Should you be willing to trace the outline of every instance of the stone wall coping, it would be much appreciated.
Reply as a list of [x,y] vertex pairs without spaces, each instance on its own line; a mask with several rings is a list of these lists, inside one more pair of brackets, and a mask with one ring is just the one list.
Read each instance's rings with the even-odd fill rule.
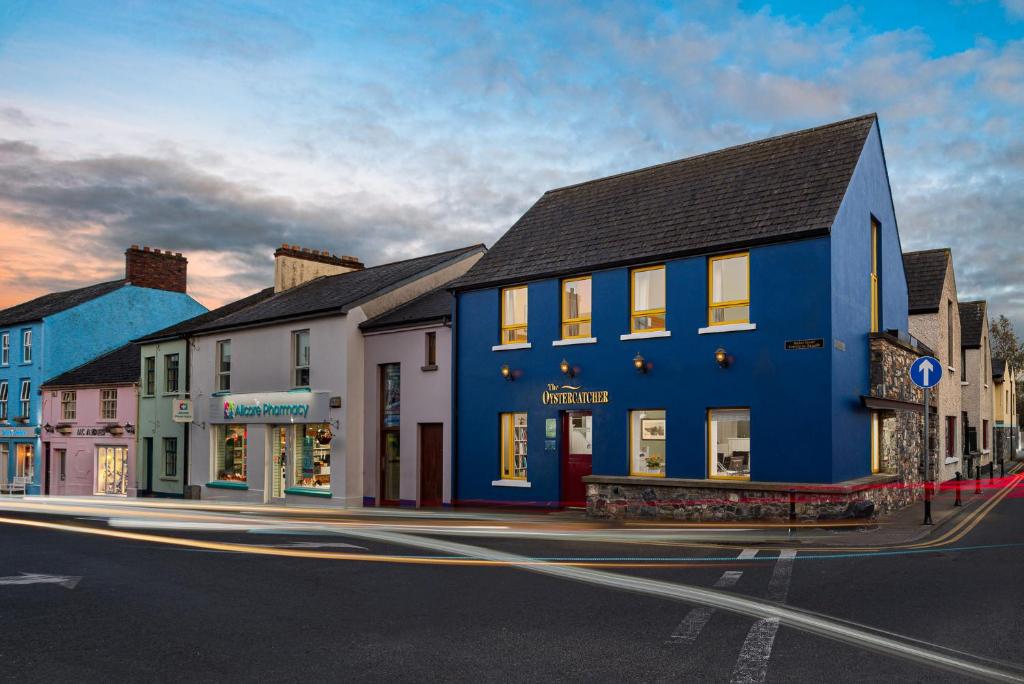
[[879,340],[887,342],[892,345],[914,354],[919,357],[934,355],[934,352],[926,345],[922,342],[918,341],[921,346],[917,349],[898,337],[888,332],[875,332],[869,334],[869,338],[873,340]]
[[594,475],[583,476],[582,481],[587,484],[628,485],[651,487],[672,487],[760,491],[792,491],[796,493],[821,493],[844,494],[872,488],[880,485],[900,481],[899,476],[895,474],[882,473],[834,484],[814,483],[761,482],[745,480],[665,478],[654,478],[647,476],[616,476]]

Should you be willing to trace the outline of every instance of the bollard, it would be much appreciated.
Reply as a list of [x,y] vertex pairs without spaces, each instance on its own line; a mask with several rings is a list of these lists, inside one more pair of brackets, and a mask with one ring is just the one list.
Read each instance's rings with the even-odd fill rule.
[[962,506],[961,492],[962,476],[961,472],[957,471],[955,475],[956,482],[955,489],[955,500],[953,506],[955,507]]
[[1001,458],[999,462],[1000,464],[1001,478],[1005,478],[1005,460]]
[[975,484],[975,494],[981,494],[981,474],[980,465],[976,466],[976,470],[975,474],[976,476],[974,480]]

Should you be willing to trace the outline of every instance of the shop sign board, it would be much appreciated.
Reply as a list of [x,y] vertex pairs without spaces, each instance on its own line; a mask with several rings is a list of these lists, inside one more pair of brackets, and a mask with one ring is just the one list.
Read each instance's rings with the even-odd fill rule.
[[270,392],[266,393],[232,394],[210,397],[209,418],[210,423],[267,424],[297,422],[308,423],[318,423],[329,422],[329,392]]
[[582,386],[548,384],[546,389],[541,396],[542,403],[546,405],[601,404],[609,404],[609,392],[605,390],[583,390]]
[[188,398],[175,399],[174,409],[172,415],[172,421],[180,423],[190,423],[194,420],[192,400]]

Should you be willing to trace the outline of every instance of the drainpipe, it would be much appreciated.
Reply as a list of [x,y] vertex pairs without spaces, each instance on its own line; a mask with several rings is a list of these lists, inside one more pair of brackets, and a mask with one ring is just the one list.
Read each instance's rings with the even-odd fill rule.
[[458,355],[458,343],[456,322],[458,314],[458,296],[456,293],[453,308],[453,314],[449,324],[451,331],[450,337],[451,343],[451,403],[450,416],[451,432],[449,436],[450,444],[450,460],[449,464],[450,474],[450,504],[453,508],[456,502],[457,482],[458,443],[457,439],[458,429],[458,413],[457,409],[458,387],[457,381]]

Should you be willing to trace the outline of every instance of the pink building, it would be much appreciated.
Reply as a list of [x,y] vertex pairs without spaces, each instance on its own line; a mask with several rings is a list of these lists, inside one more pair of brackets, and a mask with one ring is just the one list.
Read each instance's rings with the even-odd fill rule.
[[140,357],[138,344],[129,344],[47,381],[42,386],[42,424],[43,468],[46,474],[43,494],[82,496],[92,495],[135,496],[135,428],[137,424],[138,384],[140,380]]

